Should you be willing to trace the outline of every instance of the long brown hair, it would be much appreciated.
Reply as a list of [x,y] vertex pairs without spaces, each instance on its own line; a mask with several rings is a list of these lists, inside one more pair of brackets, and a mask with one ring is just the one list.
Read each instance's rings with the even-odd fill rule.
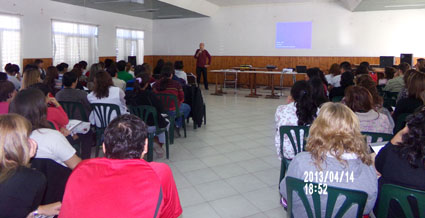
[[348,107],[341,103],[335,103],[329,102],[324,104],[321,108],[318,116],[310,127],[306,150],[310,152],[315,165],[320,171],[322,165],[325,161],[328,153],[335,157],[340,163],[346,165],[347,161],[342,159],[342,155],[345,153],[354,153],[365,165],[371,165],[372,161],[366,142],[365,137],[361,135],[360,128],[359,119]]
[[341,72],[339,64],[335,63],[333,64],[332,64],[329,70],[329,74],[330,74],[334,76],[341,74]]
[[101,70],[95,75],[94,84],[94,88],[93,92],[94,92],[96,97],[100,99],[103,98],[105,98],[109,96],[109,87],[113,86],[113,84],[111,76],[105,71]]
[[37,69],[32,69],[32,68],[24,72],[23,75],[23,77],[21,89],[22,90],[29,87],[29,86],[33,84],[41,82],[40,81],[40,71]]
[[383,99],[379,94],[376,85],[377,85],[371,77],[370,75],[362,75],[358,77],[356,83],[357,85],[365,88],[368,90],[372,97],[373,102],[373,106],[378,108],[382,107],[383,103]]
[[425,89],[425,73],[421,72],[415,72],[409,76],[407,90],[408,88],[408,93],[409,97],[420,99],[420,95]]
[[30,156],[30,146],[28,140],[31,133],[31,123],[23,117],[19,115],[15,114],[6,114],[4,115],[0,115],[0,183],[4,181],[10,177],[17,170],[19,166],[27,166],[31,157]]
[[57,68],[53,66],[49,66],[46,71],[46,76],[43,82],[45,84],[49,87],[50,91],[54,94],[53,92],[55,88],[56,83],[55,79],[58,79],[58,75],[59,76]]

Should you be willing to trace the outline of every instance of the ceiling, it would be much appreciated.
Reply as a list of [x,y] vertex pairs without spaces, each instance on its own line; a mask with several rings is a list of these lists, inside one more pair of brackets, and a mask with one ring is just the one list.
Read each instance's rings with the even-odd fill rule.
[[202,17],[206,16],[183,8],[182,8],[163,2],[156,0],[51,0],[53,1],[66,3],[90,8],[112,12],[122,14],[150,19],[164,19],[185,18]]
[[356,11],[369,11],[388,10],[392,10],[413,9],[421,9],[425,8],[425,0],[364,0],[360,2],[360,4],[353,10]]
[[317,2],[332,1],[330,0],[206,0],[214,4],[221,6],[229,6],[244,5],[263,4],[283,3],[304,3]]

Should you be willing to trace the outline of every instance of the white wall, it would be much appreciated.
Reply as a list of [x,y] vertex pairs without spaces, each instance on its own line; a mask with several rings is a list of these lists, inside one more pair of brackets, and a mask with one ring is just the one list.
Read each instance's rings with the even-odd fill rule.
[[[351,12],[334,2],[326,2],[322,3],[284,4],[227,7],[219,9],[217,13],[209,18],[178,19],[172,20],[154,20],[154,55],[193,55],[200,41],[204,41],[208,50],[214,55],[268,56],[371,56],[390,55],[397,56],[401,53],[412,53],[416,56],[425,57],[425,50],[423,21],[425,20],[425,9],[413,10],[358,12]],[[276,22],[293,22],[296,21],[313,21],[312,49],[303,50],[275,49]]]
[[99,56],[116,56],[116,33],[115,31],[116,27],[124,27],[143,30],[145,33],[145,55],[151,55],[153,42],[152,37],[152,20],[118,14],[92,9],[46,0],[0,0],[0,13],[13,13],[22,15],[22,58],[48,58],[52,57],[51,19],[57,19],[65,21],[69,21],[99,25],[98,48],[98,52]]

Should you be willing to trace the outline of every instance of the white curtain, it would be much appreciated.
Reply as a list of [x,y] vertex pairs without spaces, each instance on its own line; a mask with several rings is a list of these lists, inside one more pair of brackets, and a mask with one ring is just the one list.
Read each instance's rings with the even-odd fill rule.
[[117,30],[116,41],[117,46],[116,48],[117,56],[117,60],[123,60],[128,61],[128,56],[136,56],[137,58],[137,64],[142,64],[143,62],[144,50],[144,32],[135,30],[123,29],[118,28]]
[[94,63],[98,63],[98,27],[96,26],[75,23],[71,23],[58,21],[52,21],[53,49],[53,61],[54,65],[58,64],[62,62],[68,63],[71,66],[83,60],[88,62],[89,66]]
[[4,15],[0,14],[0,67],[3,72],[5,64],[10,63],[20,65],[21,61],[21,43],[20,36],[21,38],[20,27],[21,29],[20,21],[20,17],[16,15]]

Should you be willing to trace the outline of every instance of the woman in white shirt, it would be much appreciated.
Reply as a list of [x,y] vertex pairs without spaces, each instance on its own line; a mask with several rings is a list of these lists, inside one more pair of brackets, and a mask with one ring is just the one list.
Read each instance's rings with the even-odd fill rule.
[[287,100],[288,105],[282,105],[278,107],[275,116],[275,125],[276,129],[275,140],[275,144],[277,151],[278,157],[280,160],[283,156],[288,159],[292,159],[295,156],[293,148],[288,137],[285,135],[283,142],[283,151],[281,151],[280,146],[280,136],[279,127],[284,125],[289,126],[307,126],[311,124],[316,117],[318,112],[318,108],[315,104],[312,98],[311,87],[306,81],[297,81],[291,89],[291,93]]
[[329,70],[329,75],[328,73],[325,77],[328,83],[333,87],[340,87],[341,76],[341,72],[340,67],[337,63],[333,63],[335,64],[332,64]]
[[[122,89],[114,86],[112,80],[111,76],[105,71],[100,71],[95,75],[94,82],[94,88],[92,92],[86,97],[91,104],[95,103],[108,104],[113,104],[117,105],[120,109],[121,116],[128,113],[125,101],[125,94]],[[93,111],[90,115],[89,119],[92,124],[99,126],[99,119],[95,115]],[[114,111],[112,114],[112,119],[114,119],[117,115]]]
[[45,100],[45,96],[39,89],[33,88],[27,88],[27,89],[20,91],[12,101],[9,108],[9,112],[19,114],[23,116],[31,122],[32,126],[32,132],[30,138],[37,142],[38,148],[35,158],[45,158],[53,160],[59,164],[74,169],[81,160],[76,154],[76,150],[72,147],[68,141],[59,131],[49,128],[49,124],[46,118],[47,116],[47,104]]

